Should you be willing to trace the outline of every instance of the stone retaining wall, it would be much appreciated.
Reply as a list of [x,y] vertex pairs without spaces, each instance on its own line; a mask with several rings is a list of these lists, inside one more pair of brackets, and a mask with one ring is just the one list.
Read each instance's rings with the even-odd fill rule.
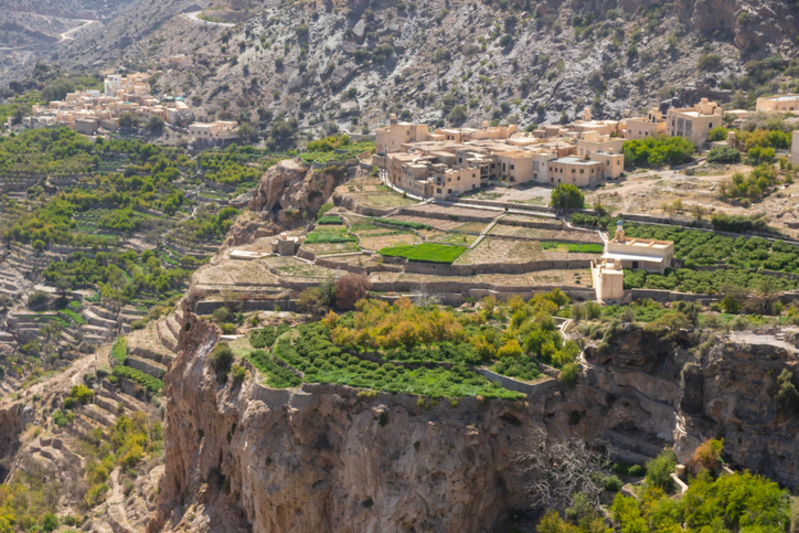
[[557,380],[547,377],[540,380],[534,383],[522,382],[506,376],[501,375],[487,369],[481,368],[475,368],[474,371],[493,382],[499,382],[504,388],[531,396],[546,394],[550,394],[556,391],[558,387]]
[[590,268],[591,260],[600,257],[596,254],[571,254],[579,257],[568,260],[554,260],[532,261],[525,263],[504,263],[469,265],[452,265],[411,261],[405,263],[405,272],[420,274],[454,276],[468,276],[482,274],[520,274],[538,271],[547,270],[584,269]]

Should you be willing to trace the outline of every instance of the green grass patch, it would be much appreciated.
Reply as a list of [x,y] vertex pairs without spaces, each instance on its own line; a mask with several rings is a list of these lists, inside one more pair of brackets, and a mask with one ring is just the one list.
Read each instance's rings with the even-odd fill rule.
[[267,383],[271,388],[292,388],[297,387],[302,383],[302,379],[297,376],[291,369],[282,366],[277,363],[273,357],[263,350],[251,351],[247,358],[258,371],[268,376]]
[[327,215],[329,216],[324,216],[318,219],[317,223],[321,225],[341,225],[344,223],[340,217],[333,215]]
[[68,305],[68,306],[74,310],[80,310],[82,306],[80,302],[78,301],[70,301]]
[[83,325],[87,323],[85,319],[80,315],[74,311],[70,309],[64,309],[60,311],[60,312],[71,320],[78,325]]
[[381,249],[378,253],[384,256],[391,257],[403,257],[413,261],[450,264],[468,250],[466,246],[447,245],[431,243],[424,243],[416,245],[405,245],[386,248]]
[[128,366],[119,365],[113,368],[113,374],[119,378],[126,378],[141,385],[150,393],[156,393],[160,391],[164,388],[164,384],[162,380],[149,375],[141,371]]
[[346,228],[319,228],[306,236],[305,244],[319,244],[336,243],[355,242],[357,241],[356,237],[348,234]]
[[425,224],[407,221],[396,220],[383,218],[376,218],[375,221],[383,224],[395,226],[412,229],[423,230],[430,230],[431,226]]
[[570,253],[594,253],[601,254],[604,250],[602,244],[588,243],[584,244],[564,243],[558,242],[547,241],[541,242],[542,248],[545,250],[564,251]]

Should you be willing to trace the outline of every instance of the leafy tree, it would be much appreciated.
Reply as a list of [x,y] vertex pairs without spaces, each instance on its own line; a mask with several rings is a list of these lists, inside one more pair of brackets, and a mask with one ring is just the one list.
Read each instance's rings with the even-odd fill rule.
[[777,412],[782,415],[789,416],[794,416],[799,413],[799,392],[793,382],[793,374],[785,367],[777,378],[777,393],[776,397],[777,405]]
[[721,126],[717,127],[709,131],[708,140],[712,142],[721,141],[726,140],[728,135],[728,130]]
[[574,184],[560,184],[552,191],[551,195],[550,206],[560,208],[583,208],[585,204],[584,195]]
[[741,160],[741,152],[729,146],[719,146],[711,149],[706,158],[708,163],[739,163]]
[[151,116],[148,121],[146,127],[147,132],[151,134],[159,134],[163,129],[164,125],[164,121],[159,117]]
[[664,450],[657,458],[651,459],[646,463],[646,471],[647,469],[646,481],[648,485],[670,492],[673,488],[674,483],[671,474],[673,473],[677,463],[673,450]]

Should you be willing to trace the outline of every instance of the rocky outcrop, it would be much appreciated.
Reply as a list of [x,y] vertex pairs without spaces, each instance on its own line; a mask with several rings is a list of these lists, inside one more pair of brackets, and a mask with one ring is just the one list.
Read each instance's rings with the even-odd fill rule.
[[281,221],[288,221],[292,216],[292,211],[318,211],[322,204],[329,199],[335,187],[341,183],[346,174],[343,168],[332,166],[320,171],[311,170],[298,160],[287,159],[270,168],[260,180],[253,197],[249,204],[250,211],[276,214]]
[[167,377],[166,471],[161,487],[162,514],[151,523],[150,531],[184,527],[193,530],[212,530],[226,523],[225,531],[244,530],[248,522],[256,532],[301,531],[482,531],[491,529],[503,514],[524,502],[522,483],[513,473],[512,455],[530,428],[544,406],[514,402],[462,400],[457,405],[444,401],[430,409],[417,406],[415,396],[380,394],[372,398],[359,398],[353,388],[310,384],[293,391],[267,389],[251,380],[220,386],[207,360],[218,338],[218,328],[191,315],[188,329],[181,337],[181,350]]

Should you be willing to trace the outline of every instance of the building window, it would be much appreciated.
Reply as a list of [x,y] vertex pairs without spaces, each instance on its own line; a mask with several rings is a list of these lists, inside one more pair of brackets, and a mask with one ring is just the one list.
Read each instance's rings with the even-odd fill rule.
[[515,165],[513,164],[510,165],[510,170],[514,170],[515,169]]
[[582,168],[580,171],[580,174],[584,174],[584,170]]
[[448,189],[448,194],[451,194],[452,193],[452,189]]

